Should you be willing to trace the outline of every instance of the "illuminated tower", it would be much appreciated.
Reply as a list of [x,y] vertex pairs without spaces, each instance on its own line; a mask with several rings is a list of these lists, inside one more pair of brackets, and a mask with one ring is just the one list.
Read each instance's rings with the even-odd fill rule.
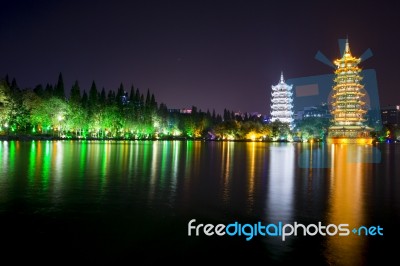
[[293,102],[292,95],[293,95],[292,90],[292,85],[286,84],[282,72],[281,74],[280,82],[276,86],[272,85],[271,102],[271,121],[273,122],[278,120],[285,123],[289,123],[290,127],[292,127],[293,117],[293,110],[292,112],[293,107],[292,102]]
[[348,40],[346,40],[345,50],[343,54],[342,58],[335,60],[334,63],[336,66],[333,90],[332,93],[331,106],[332,104],[331,112],[333,119],[333,124],[329,127],[328,142],[335,143],[371,143],[373,139],[368,136],[372,128],[367,127],[365,123],[366,122],[365,115],[367,111],[366,103],[364,97],[366,94],[364,87],[360,82],[362,78],[360,75],[361,70],[358,65],[362,59],[354,57],[351,54]]

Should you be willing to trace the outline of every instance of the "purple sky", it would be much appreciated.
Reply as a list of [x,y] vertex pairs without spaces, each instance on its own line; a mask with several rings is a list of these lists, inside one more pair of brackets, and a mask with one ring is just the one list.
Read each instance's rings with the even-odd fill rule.
[[132,85],[145,93],[147,89],[154,93],[158,102],[164,102],[170,108],[185,108],[194,105],[205,111],[214,109],[220,113],[226,108],[235,111],[267,113],[271,85],[278,83],[281,70],[286,79],[331,73],[332,69],[313,58],[319,49],[332,61],[340,55],[337,40],[348,35],[353,55],[359,56],[370,47],[374,55],[360,67],[376,69],[381,105],[400,104],[400,95],[398,91],[400,32],[399,6],[373,1],[358,1],[354,3],[336,1],[331,2],[292,4],[282,1],[109,1],[16,1],[2,1],[0,12],[0,77],[15,77],[20,88],[33,87],[38,84],[56,83],[59,71],[63,73],[67,94],[75,80],[79,81],[82,90],[89,90],[91,82],[95,80],[98,88],[116,89],[122,81],[127,90]]

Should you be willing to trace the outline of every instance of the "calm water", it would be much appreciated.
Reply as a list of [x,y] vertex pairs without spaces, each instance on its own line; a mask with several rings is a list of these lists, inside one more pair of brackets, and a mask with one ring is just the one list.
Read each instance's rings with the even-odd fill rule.
[[[16,261],[25,260],[32,262],[103,262],[133,264],[143,258],[149,264],[159,262],[208,262],[217,259],[228,262],[243,258],[253,261],[283,263],[316,262],[322,264],[371,265],[375,259],[397,259],[398,249],[388,243],[397,240],[400,234],[400,144],[382,144],[373,146],[304,144],[164,141],[148,142],[82,142],[64,141],[18,142],[2,141],[0,145],[0,233],[2,244],[2,256],[9,256]],[[350,236],[288,236],[284,242],[279,236],[257,236],[247,242],[245,236],[188,236],[188,221],[196,218],[196,223],[229,224],[237,221],[241,223],[273,223],[332,224],[349,224],[349,230],[363,226],[382,226],[384,236],[357,235],[350,232]],[[15,250],[18,256],[11,255]]]

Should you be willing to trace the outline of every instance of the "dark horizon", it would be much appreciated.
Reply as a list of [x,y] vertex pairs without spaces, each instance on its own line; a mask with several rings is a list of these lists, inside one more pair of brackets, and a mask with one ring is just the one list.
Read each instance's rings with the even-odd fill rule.
[[111,3],[88,1],[82,4],[78,1],[15,1],[4,3],[0,14],[1,56],[0,77],[7,75],[16,79],[20,88],[33,88],[39,84],[56,84],[60,71],[63,75],[67,96],[73,83],[78,79],[82,91],[88,92],[92,81],[96,81],[97,89],[116,90],[122,82],[127,93],[132,85],[143,93],[149,89],[155,96],[158,103],[164,103],[170,108],[188,108],[195,106],[203,111],[214,110],[221,114],[224,108],[234,111],[268,113],[271,85],[278,83],[282,70],[286,79],[333,73],[333,69],[314,59],[315,54],[320,50],[331,61],[339,57],[338,39],[349,37],[352,54],[358,57],[370,47],[374,56],[361,64],[362,69],[376,69],[381,106],[400,104],[400,96],[394,92],[399,56],[396,52],[400,37],[396,26],[400,22],[394,6],[371,2],[353,3],[337,3],[329,8],[320,3],[300,4],[256,2],[183,2],[175,1],[171,3],[153,1],[128,3],[116,2]]

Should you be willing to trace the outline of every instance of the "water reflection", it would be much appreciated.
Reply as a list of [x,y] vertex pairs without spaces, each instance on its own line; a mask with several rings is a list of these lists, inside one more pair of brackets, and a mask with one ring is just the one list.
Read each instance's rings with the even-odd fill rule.
[[[365,180],[370,176],[372,164],[365,163],[372,154],[373,146],[331,144],[330,148],[330,156],[332,168],[330,170],[330,185],[329,204],[327,216],[327,224],[350,224],[350,230],[366,224],[365,210],[364,203],[367,199],[365,198],[366,184]],[[362,265],[366,263],[364,259],[365,246],[367,242],[365,237],[354,235],[351,231],[349,236],[337,236],[327,237],[327,243],[326,256],[327,260],[330,264],[351,265]]]
[[[32,219],[46,211],[59,220],[69,217],[79,220],[89,217],[90,229],[94,220],[98,230],[93,230],[93,234],[100,235],[110,227],[121,232],[119,236],[126,243],[136,242],[136,234],[148,235],[154,240],[152,244],[171,242],[186,247],[188,243],[197,245],[199,249],[213,245],[219,247],[221,242],[215,237],[188,238],[185,229],[188,218],[195,218],[202,222],[264,221],[268,223],[316,222],[321,221],[325,224],[349,223],[351,228],[367,225],[373,215],[374,221],[382,222],[373,211],[367,212],[370,207],[379,208],[379,214],[391,213],[394,223],[398,221],[399,197],[398,165],[399,145],[382,154],[389,158],[382,165],[373,164],[380,156],[373,146],[304,144],[247,142],[151,141],[107,142],[36,141],[32,142],[0,142],[0,203],[6,203],[18,200],[17,204],[0,204],[1,213],[29,213],[23,218]],[[311,250],[330,264],[365,264],[364,254],[371,250],[369,237],[355,236],[351,233],[348,237],[332,236],[328,237],[289,237],[283,243],[279,237],[257,237],[250,243],[239,237],[234,239],[224,238],[220,240],[239,250],[247,245],[261,243],[264,256],[277,261],[285,260]],[[78,235],[88,233],[77,224],[73,229]],[[52,232],[64,229],[56,227]],[[166,249],[176,248],[171,244]],[[88,246],[93,243],[88,240]]]
[[269,174],[267,206],[268,221],[275,222],[281,221],[286,222],[293,222],[293,203],[294,189],[295,159],[295,149],[293,144],[288,145],[282,144],[271,144],[270,147]]
[[255,180],[256,176],[256,145],[258,145],[254,142],[252,142],[247,144],[248,164],[248,175],[247,180],[248,178],[248,185],[247,183],[248,189],[247,193],[248,195],[248,213],[253,213],[254,197]]
[[[269,176],[266,203],[266,216],[265,221],[268,223],[272,223],[277,224],[278,222],[291,223],[296,220],[294,216],[294,182],[296,162],[295,161],[295,148],[294,144],[288,144],[290,145],[274,143],[269,146],[269,167],[268,178]],[[284,242],[278,237],[266,237],[264,241],[265,241],[267,249],[274,261],[281,261],[291,252],[292,246],[293,238],[289,238]]]
[[233,161],[234,149],[234,143],[230,142],[224,142],[220,145],[222,145],[221,154],[222,152],[221,159],[221,172],[222,182],[221,186],[222,190],[222,199],[225,205],[229,203],[230,199],[230,194],[231,190],[230,185],[230,181],[232,177],[233,165],[234,159]]

